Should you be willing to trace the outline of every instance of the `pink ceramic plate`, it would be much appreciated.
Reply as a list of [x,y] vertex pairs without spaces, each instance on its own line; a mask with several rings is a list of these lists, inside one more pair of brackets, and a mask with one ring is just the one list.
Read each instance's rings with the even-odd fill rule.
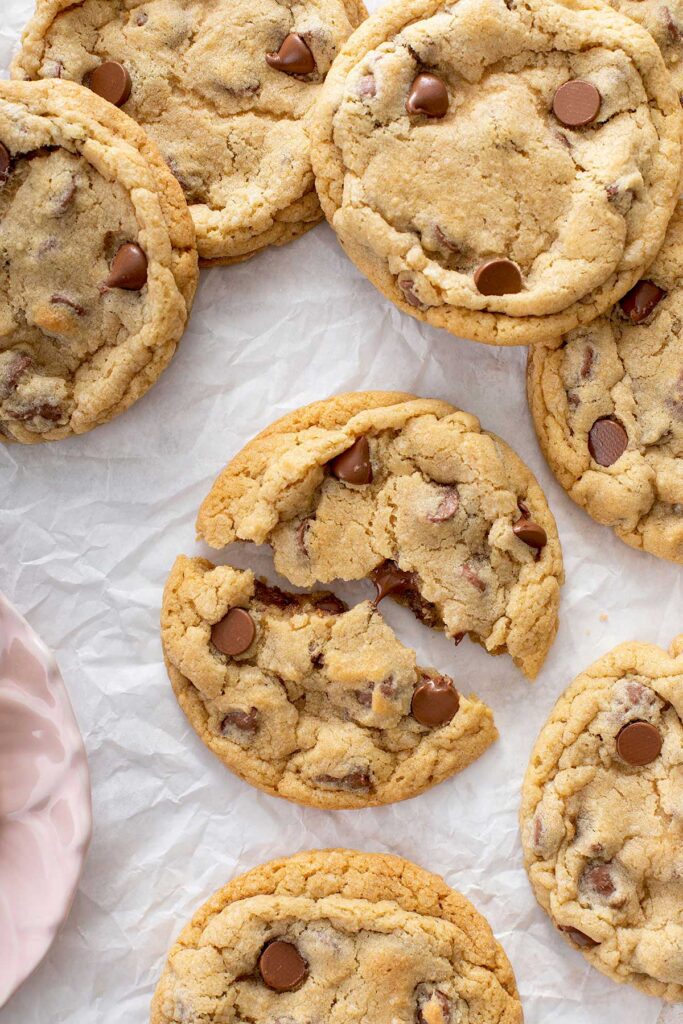
[[69,912],[87,850],[92,824],[89,775],[85,750],[57,664],[36,633],[0,593],[0,1007],[42,960]]

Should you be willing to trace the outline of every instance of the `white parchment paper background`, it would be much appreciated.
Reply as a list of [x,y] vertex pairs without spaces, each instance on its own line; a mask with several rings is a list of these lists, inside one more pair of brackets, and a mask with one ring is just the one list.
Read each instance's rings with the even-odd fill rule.
[[[516,821],[521,780],[533,740],[559,693],[579,671],[615,644],[637,638],[666,646],[683,627],[682,570],[628,549],[574,506],[555,483],[538,449],[524,398],[524,350],[495,350],[454,339],[398,313],[348,262],[326,225],[303,239],[239,267],[204,273],[190,328],[171,367],[148,395],[120,419],[81,438],[44,447],[0,447],[0,586],[56,652],[87,743],[93,779],[96,834],[71,917],[44,964],[0,1013],[0,1024],[146,1024],[150,997],[171,940],[197,905],[231,877],[267,859],[312,847],[341,846],[400,854],[444,876],[486,915],[514,964],[529,1024],[656,1024],[661,1004],[602,977],[562,941],[534,901],[524,872]],[[341,390],[396,388],[446,399],[480,416],[484,424],[510,442],[539,476],[558,521],[567,567],[560,634],[537,684],[529,686],[507,658],[492,659],[467,641],[458,648],[417,625],[401,608],[382,606],[390,620],[425,662],[453,674],[461,690],[474,690],[494,708],[502,739],[479,762],[458,777],[411,801],[387,808],[337,814],[305,809],[262,795],[231,775],[196,739],[176,705],[161,662],[158,617],[163,582],[176,554],[196,552],[192,521],[217,471],[257,431],[292,408]],[[0,7],[0,66],[5,69],[32,0],[2,0]],[[242,550],[222,559],[268,571],[268,555]],[[683,1024],[676,1010],[666,1020]]]

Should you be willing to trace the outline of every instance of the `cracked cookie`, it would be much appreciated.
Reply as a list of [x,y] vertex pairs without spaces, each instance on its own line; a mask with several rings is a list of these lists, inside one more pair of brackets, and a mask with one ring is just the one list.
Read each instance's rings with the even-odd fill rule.
[[180,189],[157,150],[134,122],[110,105],[75,84],[0,82],[0,409],[0,439],[33,444],[82,433],[117,416],[147,391],[170,361],[186,325],[198,278],[193,226]]
[[183,189],[195,223],[200,257],[207,263],[239,263],[269,245],[281,245],[301,235],[321,219],[310,162],[307,121],[322,82],[340,46],[366,14],[361,0],[299,0],[295,3],[270,0],[100,0],[38,0],[35,15],[25,30],[22,49],[12,65],[13,77],[33,79],[59,78],[75,80],[124,108],[156,142]]
[[435,326],[483,342],[500,345],[533,343],[591,321],[632,288],[660,247],[676,201],[681,165],[681,106],[655,42],[641,26],[603,4],[587,0],[410,0],[384,5],[352,35],[329,74],[316,109],[312,133],[313,164],[322,208],[348,254],[374,285],[404,311]]
[[151,1024],[183,1024],[188,1021],[276,1021],[289,1024],[323,1020],[333,1024],[487,1024],[522,1024],[523,1016],[512,968],[486,921],[464,897],[448,887],[442,879],[396,856],[340,850],[310,851],[263,865],[237,878],[209,899],[185,928],[170,953],[152,1004]]
[[614,979],[673,1002],[683,1002],[683,680],[683,634],[673,642],[669,654],[649,643],[624,643],[600,659],[576,679],[558,701],[535,746],[524,783],[520,818],[526,866],[536,897],[564,936],[596,967]]
[[608,315],[567,335],[560,344],[539,345],[530,350],[528,369],[528,396],[538,437],[551,468],[571,498],[600,523],[611,526],[622,541],[660,557],[683,565],[683,291],[680,281],[683,271],[683,205],[679,205],[668,231],[665,244],[645,276]]
[[543,493],[530,471],[504,441],[482,430],[477,419],[447,403],[394,392],[364,392],[337,396],[295,411],[268,428],[238,454],[219,477],[201,507],[197,523],[198,535],[216,549],[240,539],[273,546],[276,570],[297,586],[374,577],[380,598],[388,594],[410,607],[420,619],[459,641],[466,633],[493,654],[508,652],[527,677],[535,677],[556,634],[560,586],[563,579],[562,557],[554,521]]
[[683,103],[683,0],[609,0],[610,5],[623,14],[638,22],[649,31],[659,46],[675,87]]
[[497,736],[490,710],[475,698],[460,695],[449,677],[417,665],[415,654],[401,644],[374,606],[366,601],[349,610],[332,593],[292,594],[264,584],[248,572],[182,556],[177,559],[165,588],[162,616],[162,638],[167,667],[177,699],[199,737],[230,769],[265,792],[312,806],[334,809],[364,807],[407,799],[459,772],[484,752]]

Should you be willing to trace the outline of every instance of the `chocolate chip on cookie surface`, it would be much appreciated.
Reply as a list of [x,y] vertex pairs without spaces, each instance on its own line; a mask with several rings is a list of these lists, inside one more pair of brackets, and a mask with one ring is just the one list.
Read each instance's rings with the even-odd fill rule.
[[[333,594],[294,594],[265,585],[248,572],[180,556],[166,584],[162,614],[162,639],[167,666],[176,697],[198,735],[225,764],[248,782],[276,795],[309,805],[333,809],[375,805],[408,798],[460,771],[484,752],[497,736],[490,710],[475,698],[459,694],[451,678],[417,665],[415,653],[404,647],[369,601],[348,610]],[[267,960],[269,973],[274,977],[273,952]]]
[[465,898],[448,887],[443,880],[398,857],[341,850],[311,851],[263,865],[232,881],[197,912],[172,949],[152,1003],[151,1024],[179,1024],[186,1021],[325,1021],[342,1024],[453,1024],[470,1021],[480,1024],[522,1024],[523,1015],[512,968],[485,920]]
[[321,217],[310,161],[307,122],[326,73],[344,41],[366,14],[361,0],[304,0],[296,5],[269,0],[42,0],[24,33],[22,49],[13,63],[13,77],[28,79],[60,78],[82,84],[125,110],[153,138],[182,187],[194,220],[200,255],[205,262],[228,263],[242,261],[270,244],[282,245],[311,228]]
[[147,391],[171,359],[187,322],[198,278],[193,226],[179,187],[154,146],[136,124],[110,104],[73,83],[56,81],[36,83],[0,82],[0,334],[0,437],[29,444],[79,434],[115,417]]
[[[272,545],[277,570],[294,585],[307,587],[344,580],[374,579],[380,600],[388,595],[409,606],[421,620],[456,639],[467,633],[492,653],[509,653],[529,678],[537,673],[554,638],[563,572],[561,552],[554,521],[541,490],[530,471],[502,440],[482,430],[477,419],[444,402],[397,393],[369,392],[338,396],[291,413],[258,436],[225,468],[199,511],[198,534],[216,549],[239,539]],[[354,471],[339,473],[340,456]]]
[[651,644],[623,643],[578,676],[558,702],[535,744],[523,788],[521,824],[526,866],[538,901],[572,944],[580,949],[593,965],[617,981],[627,981],[646,992],[676,1003],[683,999],[683,727],[683,635],[674,641],[669,654]]
[[595,319],[637,282],[661,245],[678,194],[682,118],[680,102],[654,40],[640,25],[606,6],[570,5],[549,0],[529,0],[525,4],[495,0],[416,0],[383,4],[348,40],[326,81],[313,119],[312,155],[322,207],[350,257],[385,295],[416,318],[476,340],[500,345],[538,342]]
[[606,316],[565,336],[561,341],[532,347],[528,365],[528,394],[537,434],[548,462],[568,494],[598,522],[612,527],[621,540],[663,558],[683,565],[683,286],[683,206],[679,206],[669,228],[665,243],[644,279]]

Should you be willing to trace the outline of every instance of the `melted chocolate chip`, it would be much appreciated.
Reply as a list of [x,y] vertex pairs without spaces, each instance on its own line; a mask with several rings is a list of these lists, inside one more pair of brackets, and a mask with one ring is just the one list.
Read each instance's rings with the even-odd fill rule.
[[435,511],[427,516],[427,521],[431,523],[441,523],[452,519],[459,507],[459,496],[456,487],[448,487],[443,489],[443,495]]
[[289,607],[299,604],[299,596],[285,591],[277,587],[269,585],[257,579],[254,584],[254,598],[262,604],[273,605],[283,610]]
[[267,986],[277,992],[288,992],[297,989],[306,979],[308,972],[308,965],[295,946],[282,940],[275,940],[267,945],[261,954],[258,965],[262,979]]
[[343,482],[358,485],[364,485],[372,482],[373,476],[370,458],[370,448],[367,436],[363,435],[357,439],[350,447],[328,463],[332,475]]
[[391,594],[404,594],[415,589],[415,574],[401,569],[392,561],[386,561],[371,573],[371,578],[375,585],[377,592],[373,603],[375,607],[386,597]]
[[616,744],[618,755],[629,765],[641,767],[651,763],[659,756],[662,746],[662,737],[656,726],[644,721],[633,721],[624,726],[617,735]]
[[614,894],[615,888],[610,867],[606,864],[596,864],[586,868],[583,873],[582,878],[586,885],[596,892],[600,896],[608,897]]
[[119,107],[124,105],[130,97],[132,86],[130,75],[127,69],[119,63],[114,61],[106,61],[90,73],[87,82],[88,87],[94,92],[114,105]]
[[342,614],[347,611],[347,605],[335,595],[331,593],[324,592],[319,594],[313,595],[312,600],[316,610],[326,614],[335,615]]
[[229,656],[235,656],[244,653],[252,645],[256,632],[255,623],[248,611],[242,608],[232,608],[225,617],[213,626],[211,632],[211,640],[215,647],[222,653]]
[[593,459],[601,466],[608,467],[615,463],[628,448],[628,436],[626,430],[619,421],[610,417],[605,417],[596,420],[590,429],[588,436],[588,448]]
[[313,54],[304,39],[297,33],[290,33],[284,40],[276,53],[267,53],[265,57],[267,64],[274,69],[290,75],[308,75],[316,71],[316,63]]
[[620,302],[620,306],[623,313],[634,324],[639,324],[646,320],[652,313],[661,300],[665,297],[666,292],[651,281],[647,280],[641,280],[626,295]]
[[356,769],[341,777],[333,776],[329,774],[325,774],[318,776],[315,780],[319,785],[334,789],[353,791],[368,791],[372,786],[372,779],[368,769]]
[[148,269],[148,263],[146,255],[140,246],[134,243],[124,243],[118,250],[111,265],[110,273],[105,282],[106,288],[139,291],[147,284]]
[[235,710],[227,712],[222,721],[221,726],[221,730],[224,734],[232,730],[235,730],[251,737],[255,735],[258,730],[260,716],[257,708],[252,708],[249,712],[241,710]]
[[419,73],[413,81],[406,103],[406,108],[409,114],[419,114],[434,118],[442,118],[446,115],[449,105],[449,98],[446,86],[438,76],[430,73]]
[[590,82],[579,80],[572,80],[564,84],[556,91],[553,101],[553,111],[558,120],[564,125],[572,128],[583,127],[594,122],[599,113],[601,105],[601,97],[597,88]]
[[583,948],[592,948],[598,945],[598,942],[579,930],[569,926],[560,926],[560,930],[566,934],[576,946]]
[[416,687],[412,698],[411,711],[413,716],[420,724],[430,728],[440,727],[450,722],[459,709],[459,695],[453,684],[452,680],[445,676],[438,675],[427,677]]
[[474,276],[474,282],[478,291],[485,296],[500,296],[518,293],[523,289],[523,281],[521,271],[515,263],[506,258],[497,258],[488,261],[480,265],[476,270]]
[[12,164],[12,158],[8,149],[0,142],[0,183],[4,183],[9,178]]

